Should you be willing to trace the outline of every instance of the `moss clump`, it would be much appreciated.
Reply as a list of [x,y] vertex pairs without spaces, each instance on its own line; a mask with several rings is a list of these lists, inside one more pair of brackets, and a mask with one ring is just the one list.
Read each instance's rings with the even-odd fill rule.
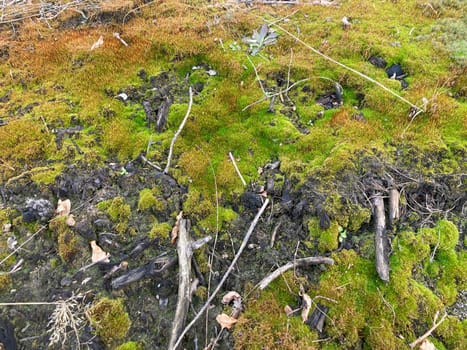
[[78,240],[76,236],[66,223],[66,217],[64,216],[62,217],[58,217],[50,222],[49,227],[57,238],[58,246],[58,253],[63,261],[68,263],[72,261],[78,251],[78,247],[77,246]]
[[148,235],[151,239],[160,238],[168,238],[172,228],[168,223],[161,223],[155,222],[157,223],[154,223],[151,229],[148,234]]
[[129,205],[125,204],[122,197],[115,197],[112,201],[110,205],[107,210],[108,215],[115,224],[115,231],[119,234],[123,234],[127,230],[128,224],[129,219],[131,214],[131,209]]
[[327,197],[324,206],[330,217],[335,219],[338,223],[338,224],[352,232],[358,231],[362,225],[369,222],[371,218],[371,213],[370,209],[361,207],[357,205],[350,203],[344,198],[336,194],[334,194]]
[[103,134],[103,145],[106,151],[111,155],[116,155],[119,159],[124,160],[136,156],[139,151],[144,148],[144,138],[140,137],[136,138],[133,132],[133,126],[131,122],[127,120],[114,120],[105,127]]
[[115,347],[115,350],[142,350],[142,346],[139,343],[132,341],[119,345],[116,349]]
[[112,299],[104,297],[94,303],[87,312],[91,325],[94,329],[95,334],[99,336],[106,345],[110,345],[125,337],[131,325],[130,319],[124,307],[123,300],[121,299]]
[[152,189],[144,189],[140,192],[139,196],[138,205],[138,210],[142,211],[150,209],[153,209],[157,211],[163,211],[166,207],[165,202],[160,196],[160,190],[156,187]]
[[157,202],[157,198],[153,194],[152,190],[148,189],[144,189],[140,192],[139,196],[138,205],[138,210],[143,211],[156,206]]
[[439,231],[439,236],[440,240],[438,249],[446,251],[454,249],[457,244],[459,240],[459,233],[457,227],[451,222],[447,220],[442,220],[437,223],[435,229],[434,227],[435,231]]
[[319,228],[319,220],[316,218],[311,218],[308,223],[308,229],[310,233],[311,238],[318,241],[318,250],[322,253],[334,250],[338,248],[339,225],[336,221],[332,221],[329,228],[324,230]]
[[5,273],[0,273],[0,292],[9,288],[10,287],[11,279],[9,274]]

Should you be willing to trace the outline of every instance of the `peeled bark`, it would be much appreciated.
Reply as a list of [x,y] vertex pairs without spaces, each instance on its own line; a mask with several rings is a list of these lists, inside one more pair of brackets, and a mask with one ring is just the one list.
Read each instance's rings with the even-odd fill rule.
[[398,190],[396,189],[390,189],[389,192],[389,223],[391,224],[400,217],[400,209],[399,205],[400,201],[400,194]]
[[382,196],[376,196],[373,201],[374,208],[375,230],[375,240],[376,262],[376,269],[380,278],[384,281],[389,282],[389,262],[388,253],[389,247],[388,240],[386,234],[386,222],[385,217],[384,202]]

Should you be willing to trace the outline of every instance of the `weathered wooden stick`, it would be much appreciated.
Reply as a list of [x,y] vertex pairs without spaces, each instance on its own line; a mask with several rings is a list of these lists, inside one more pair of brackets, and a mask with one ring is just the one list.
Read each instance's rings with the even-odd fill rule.
[[388,248],[388,244],[386,234],[386,226],[385,217],[384,202],[382,196],[378,195],[373,199],[374,210],[375,226],[375,240],[376,262],[376,269],[380,278],[384,281],[389,282],[389,271]]
[[248,241],[252,234],[261,216],[265,210],[269,203],[269,199],[267,198],[258,212],[245,235],[241,245],[226,272],[214,291],[189,324],[185,328],[181,333],[177,341],[173,347],[169,347],[169,350],[176,350],[182,341],[186,334],[197,321],[205,312],[210,305],[213,300],[224,284],[230,274],[234,268],[243,251],[247,245]]
[[167,174],[169,170],[172,156],[173,152],[173,148],[176,141],[176,140],[180,134],[183,129],[186,122],[190,114],[192,106],[193,100],[193,92],[191,86],[189,89],[189,103],[187,111],[180,125],[171,142],[169,153],[166,166],[163,172]]
[[399,205],[400,201],[400,194],[398,190],[393,188],[389,190],[389,223],[391,224],[400,217],[400,209]]
[[235,158],[234,158],[232,153],[230,151],[229,153],[229,157],[231,160],[237,173],[240,178],[241,181],[243,185],[244,186],[248,185],[246,183],[246,182],[243,177],[236,163]]
[[178,297],[175,315],[172,325],[172,329],[169,344],[169,349],[175,349],[174,343],[175,344],[185,324],[186,318],[191,297],[191,262],[193,253],[192,242],[189,233],[189,220],[185,219],[180,219],[177,245],[177,249],[179,265],[179,274]]
[[[410,348],[413,348],[430,336],[433,331],[446,319],[447,315],[447,313],[445,313],[440,320],[441,321],[436,322],[436,317],[433,326],[424,334],[420,337],[415,340],[415,341],[409,344]],[[438,311],[437,314],[438,316]]]
[[297,267],[306,266],[316,264],[324,264],[333,265],[335,261],[331,258],[323,257],[307,257],[305,258],[297,259],[284,265],[280,267],[264,278],[259,282],[258,286],[260,290],[264,290],[269,284],[282,274],[291,269]]

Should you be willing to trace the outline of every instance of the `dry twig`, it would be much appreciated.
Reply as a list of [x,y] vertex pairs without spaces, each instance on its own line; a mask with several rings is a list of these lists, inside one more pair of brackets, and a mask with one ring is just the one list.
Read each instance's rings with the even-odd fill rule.
[[173,148],[176,141],[176,140],[180,134],[190,114],[192,106],[193,100],[193,92],[191,86],[189,89],[189,103],[188,108],[186,114],[181,123],[171,142],[169,153],[167,161],[167,164],[163,172],[167,174],[169,170],[172,156],[173,152]]
[[232,153],[230,151],[229,153],[229,157],[231,160],[237,173],[240,178],[241,181],[243,185],[244,186],[248,185],[246,183],[246,182],[243,177],[237,165],[234,157]]

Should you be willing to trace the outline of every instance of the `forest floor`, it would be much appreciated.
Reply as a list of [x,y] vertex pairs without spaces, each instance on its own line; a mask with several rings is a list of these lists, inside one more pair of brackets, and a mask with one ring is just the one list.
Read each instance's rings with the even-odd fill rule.
[[[186,326],[209,300],[207,310],[183,335],[181,349],[411,349],[466,349],[467,288],[466,219],[467,41],[466,9],[464,1],[300,1],[291,4],[257,1],[84,1],[14,2],[1,8],[0,41],[0,341],[6,349],[166,349],[180,334],[172,335],[182,273],[180,249],[184,225],[188,223],[189,240],[212,239],[192,253],[187,307]],[[286,263],[291,266],[265,287],[259,282]],[[301,265],[299,258],[318,257],[321,263]],[[233,303],[221,303],[228,291],[236,291]],[[210,297],[228,270],[229,274],[216,297]],[[255,218],[259,218],[248,241],[244,239]]]

